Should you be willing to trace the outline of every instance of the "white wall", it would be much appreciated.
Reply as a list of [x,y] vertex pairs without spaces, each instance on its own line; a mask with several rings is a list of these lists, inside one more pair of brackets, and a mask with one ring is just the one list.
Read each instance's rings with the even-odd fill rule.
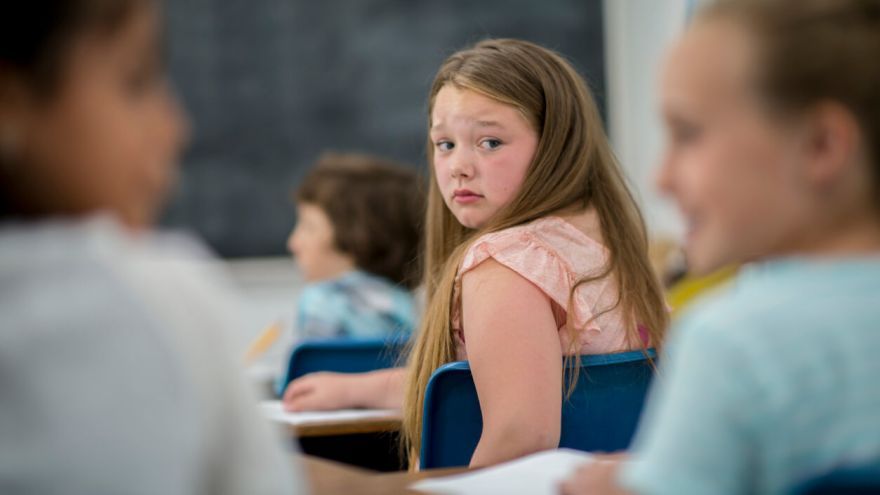
[[672,41],[684,28],[688,14],[694,4],[693,0],[604,0],[608,116],[611,141],[640,201],[650,231],[655,235],[680,237],[683,229],[682,223],[672,203],[657,194],[654,185],[654,174],[662,153],[663,137],[658,108],[657,86],[660,64],[664,53]]

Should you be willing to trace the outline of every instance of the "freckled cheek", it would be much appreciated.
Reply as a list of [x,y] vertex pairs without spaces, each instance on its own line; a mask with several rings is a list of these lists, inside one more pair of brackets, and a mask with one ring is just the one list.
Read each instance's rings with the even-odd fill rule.
[[528,163],[517,163],[513,160],[503,163],[495,164],[494,168],[497,187],[496,189],[501,197],[502,195],[504,200],[508,201],[514,197],[520,190],[525,179]]
[[512,196],[517,190],[520,185],[513,181],[506,181],[499,185],[499,193],[507,197]]

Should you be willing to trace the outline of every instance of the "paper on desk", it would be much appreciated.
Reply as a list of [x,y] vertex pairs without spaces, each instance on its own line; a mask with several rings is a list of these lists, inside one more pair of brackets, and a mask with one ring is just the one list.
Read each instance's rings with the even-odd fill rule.
[[510,495],[524,494],[535,495],[558,495],[558,484],[573,473],[577,467],[592,459],[592,455],[584,452],[566,449],[541,452],[516,460],[464,474],[421,480],[411,485],[411,489],[434,494],[462,495],[496,493],[502,493]]
[[350,421],[364,419],[391,417],[399,415],[396,410],[374,409],[354,409],[327,411],[289,412],[283,410],[281,401],[275,400],[269,400],[260,402],[260,407],[265,417],[271,420],[294,425],[305,425],[315,423],[321,423]]

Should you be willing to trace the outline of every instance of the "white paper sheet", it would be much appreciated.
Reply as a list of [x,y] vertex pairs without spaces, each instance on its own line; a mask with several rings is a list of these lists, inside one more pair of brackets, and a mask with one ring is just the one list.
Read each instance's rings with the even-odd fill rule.
[[327,411],[293,412],[283,411],[281,401],[275,400],[268,400],[260,402],[260,407],[265,418],[275,421],[295,425],[305,425],[315,423],[346,422],[363,419],[394,417],[399,417],[399,412],[394,410],[374,409],[354,409]]
[[475,495],[496,494],[516,495],[520,494],[537,495],[558,495],[558,484],[574,472],[576,468],[593,458],[591,454],[569,449],[559,449],[538,453],[516,460],[468,473],[418,481],[410,486],[411,489],[427,493],[449,495]]

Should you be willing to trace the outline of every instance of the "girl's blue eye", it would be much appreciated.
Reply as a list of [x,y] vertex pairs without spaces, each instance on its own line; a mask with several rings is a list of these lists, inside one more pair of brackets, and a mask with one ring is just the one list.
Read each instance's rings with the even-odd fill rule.
[[448,141],[441,141],[436,143],[436,147],[441,151],[447,151],[451,150],[454,146],[454,144]]
[[492,150],[499,148],[502,144],[501,140],[495,139],[484,139],[479,145],[485,149]]

